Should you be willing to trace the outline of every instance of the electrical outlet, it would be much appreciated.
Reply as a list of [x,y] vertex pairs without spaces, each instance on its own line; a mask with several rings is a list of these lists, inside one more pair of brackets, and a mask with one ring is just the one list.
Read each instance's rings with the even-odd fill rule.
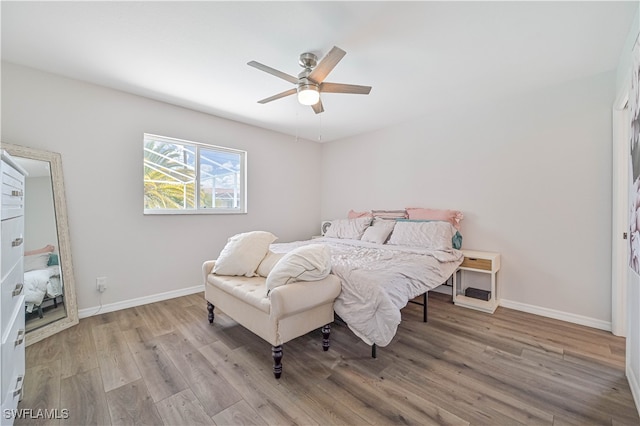
[[96,288],[98,292],[102,293],[106,290],[107,286],[107,277],[97,277],[96,280]]

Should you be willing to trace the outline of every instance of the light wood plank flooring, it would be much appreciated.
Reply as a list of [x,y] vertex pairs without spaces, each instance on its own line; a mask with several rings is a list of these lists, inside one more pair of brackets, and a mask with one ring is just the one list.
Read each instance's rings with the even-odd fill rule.
[[202,293],[84,319],[76,326],[27,348],[25,394],[19,408],[38,409],[68,409],[69,419],[17,419],[16,424],[118,425],[122,424],[181,425],[265,425],[464,424],[485,425],[639,425],[640,421],[624,372],[625,341],[610,333],[503,308],[490,315],[454,306],[449,297],[435,293],[429,295],[429,322],[421,322],[421,306],[410,304],[402,311],[403,321],[391,345],[378,349],[378,359],[370,358],[370,349],[344,325],[333,324],[330,351],[322,352],[320,330],[284,344],[283,375],[279,381],[273,378],[270,346],[218,311],[213,325],[208,325],[206,306]]

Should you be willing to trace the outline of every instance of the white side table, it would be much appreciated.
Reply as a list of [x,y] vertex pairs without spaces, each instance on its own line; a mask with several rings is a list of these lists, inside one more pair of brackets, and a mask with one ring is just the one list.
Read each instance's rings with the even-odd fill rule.
[[[500,268],[500,253],[470,250],[462,250],[464,255],[464,260],[460,266],[453,275],[453,302],[457,305],[489,313],[493,313],[496,309],[498,305],[497,284],[497,273]],[[464,282],[464,278],[465,274],[475,274],[473,273],[490,274],[490,289],[489,300],[485,300],[464,295],[470,284]]]

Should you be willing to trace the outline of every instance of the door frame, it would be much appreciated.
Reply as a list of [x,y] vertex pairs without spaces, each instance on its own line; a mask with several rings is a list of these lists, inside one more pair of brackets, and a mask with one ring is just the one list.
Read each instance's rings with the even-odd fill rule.
[[611,297],[612,307],[611,330],[614,335],[626,337],[627,333],[627,297],[629,242],[629,171],[630,152],[629,141],[629,111],[628,107],[629,89],[624,87],[617,96],[613,106],[612,117],[612,164],[612,248]]

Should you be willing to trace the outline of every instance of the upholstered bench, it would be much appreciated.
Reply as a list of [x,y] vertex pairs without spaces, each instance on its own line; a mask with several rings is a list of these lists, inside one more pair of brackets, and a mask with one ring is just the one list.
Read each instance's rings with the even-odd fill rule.
[[318,328],[322,328],[323,339],[322,346],[325,352],[329,347],[330,324],[334,319],[333,302],[342,289],[339,279],[331,274],[320,280],[291,282],[274,288],[267,292],[266,278],[261,276],[246,277],[242,276],[219,275],[212,272],[217,261],[211,260],[203,263],[203,271],[205,287],[205,297],[208,303],[208,321],[212,324],[214,320],[214,306],[237,322],[271,344],[274,363],[273,371],[276,379],[280,378],[282,371],[282,347],[284,343]]

